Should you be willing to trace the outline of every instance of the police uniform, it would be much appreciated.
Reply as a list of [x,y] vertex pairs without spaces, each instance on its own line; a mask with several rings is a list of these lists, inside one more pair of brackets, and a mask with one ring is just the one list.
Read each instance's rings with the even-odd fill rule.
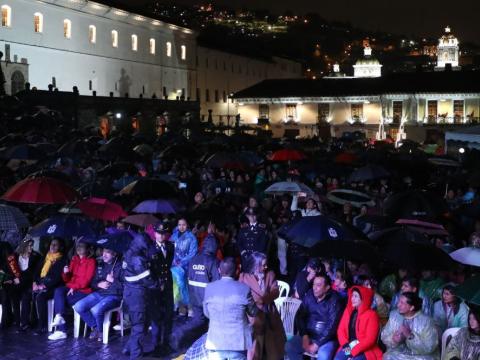
[[[172,326],[174,310],[173,297],[173,283],[171,269],[174,256],[174,245],[171,241],[166,241],[161,244],[154,242],[149,248],[148,255],[151,265],[152,275],[157,280],[158,286],[149,290],[148,303],[148,315],[152,329],[152,335],[155,346],[159,351],[167,352],[170,347],[169,340],[172,330]],[[157,232],[166,230],[155,229]]]
[[237,247],[239,252],[241,256],[242,264],[242,271],[248,271],[247,266],[249,257],[251,253],[256,252],[260,252],[267,255],[269,243],[269,234],[267,230],[267,225],[260,223],[250,224],[246,225],[240,229],[237,238]]
[[147,256],[148,240],[143,235],[137,234],[132,241],[129,248],[124,256],[124,260],[122,265],[124,278],[124,286],[123,301],[127,308],[131,323],[131,331],[129,339],[123,350],[124,354],[129,354],[131,360],[141,358],[143,353],[142,339],[145,334],[146,324],[147,290],[155,286],[155,281],[151,275],[150,266]]

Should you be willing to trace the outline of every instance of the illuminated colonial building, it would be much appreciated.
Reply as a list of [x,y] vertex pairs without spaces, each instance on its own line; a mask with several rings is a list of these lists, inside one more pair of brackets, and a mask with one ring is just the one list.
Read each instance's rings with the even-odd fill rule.
[[435,68],[436,71],[443,70],[445,69],[447,65],[452,67],[453,70],[459,70],[459,42],[457,38],[451,33],[451,29],[447,26],[444,34],[439,40],[437,48],[437,65]]

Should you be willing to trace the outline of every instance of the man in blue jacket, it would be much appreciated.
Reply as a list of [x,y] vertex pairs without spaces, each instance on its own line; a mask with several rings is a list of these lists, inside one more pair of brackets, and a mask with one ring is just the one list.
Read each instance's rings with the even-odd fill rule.
[[298,313],[298,324],[300,336],[297,335],[287,342],[285,351],[290,360],[299,360],[303,359],[303,353],[307,352],[316,356],[317,360],[331,360],[338,348],[337,337],[337,328],[344,309],[343,302],[340,297],[335,291],[331,289],[331,281],[328,275],[324,273],[318,273],[313,280],[313,288],[307,292]]
[[101,263],[97,266],[96,273],[92,281],[91,287],[95,291],[76,303],[73,307],[87,325],[93,329],[89,339],[95,339],[102,340],[102,331],[104,316],[106,312],[119,306],[121,302],[123,290],[121,265],[118,261],[117,255],[114,251],[107,249],[103,249],[102,258]]

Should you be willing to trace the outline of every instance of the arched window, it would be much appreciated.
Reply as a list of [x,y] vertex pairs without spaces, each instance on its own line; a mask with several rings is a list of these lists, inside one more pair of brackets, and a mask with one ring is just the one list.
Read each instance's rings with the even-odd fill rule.
[[151,38],[149,42],[149,44],[150,54],[155,55],[156,51],[156,43],[155,39]]
[[94,25],[90,25],[89,28],[89,42],[93,44],[97,43],[96,42],[96,27]]
[[42,14],[37,12],[37,13],[34,14],[34,31],[37,33],[42,33],[43,31],[43,16]]
[[134,35],[131,36],[132,50],[133,51],[137,51],[138,49],[138,36],[134,34]]
[[118,47],[118,32],[116,30],[112,30],[111,34],[112,38],[112,46],[116,48]]
[[187,46],[183,45],[181,47],[181,58],[182,60],[186,60],[186,47]]
[[10,27],[11,25],[11,7],[7,5],[3,5],[1,8],[2,20],[2,26],[5,27]]
[[171,42],[167,42],[166,45],[166,53],[167,57],[171,57],[172,55],[172,46]]
[[71,20],[67,19],[66,18],[63,22],[64,32],[64,36],[66,39],[70,39],[71,38],[72,26]]
[[11,95],[14,95],[20,91],[24,90],[25,88],[25,79],[23,73],[17,70],[18,71],[13,72],[12,76],[11,77]]

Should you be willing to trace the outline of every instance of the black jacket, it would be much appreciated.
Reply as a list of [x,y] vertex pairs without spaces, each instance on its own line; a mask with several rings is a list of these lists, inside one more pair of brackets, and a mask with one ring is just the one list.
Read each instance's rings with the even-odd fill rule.
[[191,304],[195,306],[202,306],[206,286],[209,283],[220,279],[221,277],[218,270],[218,261],[216,257],[216,253],[218,248],[218,244],[214,235],[210,234],[204,239],[202,252],[193,257],[189,264],[188,273],[189,293]]
[[63,284],[62,274],[63,272],[63,268],[68,265],[67,257],[65,254],[54,263],[52,264],[46,276],[43,278],[40,277],[41,271],[45,262],[45,257],[39,262],[35,273],[34,280],[38,285],[42,284],[46,286],[47,290],[52,290],[59,286]]
[[166,290],[173,290],[173,283],[171,269],[174,257],[175,246],[171,241],[165,241],[166,256],[164,256],[159,245],[155,242],[149,247],[148,252],[148,257],[151,265],[152,275],[157,281],[159,286]]
[[[32,252],[29,259],[28,268],[21,272],[20,279],[20,288],[27,288],[31,289],[39,264],[42,259],[40,253]],[[17,253],[16,258],[18,265],[19,263],[19,256]]]
[[313,290],[309,290],[306,295],[299,310],[298,319],[298,324],[300,335],[308,335],[315,344],[321,346],[329,341],[337,339],[337,328],[344,309],[344,303],[336,292],[330,289],[323,300],[317,301],[313,293]]
[[[118,258],[116,264],[115,261],[110,264],[104,262],[103,260],[97,265],[96,272],[91,284],[92,289],[102,295],[112,295],[116,296],[121,297],[123,292],[123,283],[122,265]],[[112,270],[113,267],[113,274],[114,280],[112,284],[106,289],[99,288],[98,285],[99,282],[106,281],[107,276]]]

